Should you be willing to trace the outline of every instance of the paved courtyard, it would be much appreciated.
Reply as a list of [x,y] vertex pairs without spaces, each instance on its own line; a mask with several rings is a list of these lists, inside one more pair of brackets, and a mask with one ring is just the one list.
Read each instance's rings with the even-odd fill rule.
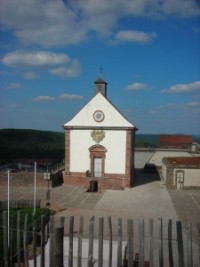
[[[146,162],[153,160],[160,161],[161,154],[157,155],[152,152],[137,152],[135,159],[136,171],[137,177],[135,183],[135,187],[123,191],[107,190],[99,191],[95,193],[87,192],[87,188],[64,185],[50,189],[50,200],[51,204],[50,208],[55,211],[55,218],[65,217],[65,235],[68,235],[69,223],[70,216],[74,216],[75,220],[74,229],[74,234],[78,231],[80,215],[84,217],[84,233],[88,234],[88,222],[91,216],[95,216],[95,221],[98,221],[100,217],[104,217],[105,226],[104,229],[104,238],[108,238],[108,217],[110,216],[112,220],[113,234],[113,239],[117,239],[118,222],[118,218],[122,218],[123,226],[123,236],[126,240],[126,225],[127,219],[133,219],[135,228],[137,234],[139,222],[144,218],[145,226],[145,232],[148,236],[149,219],[153,219],[154,223],[154,231],[156,236],[158,233],[158,219],[163,218],[164,234],[165,238],[167,234],[167,223],[170,218],[173,222],[173,230],[174,240],[176,239],[175,230],[177,220],[182,220],[184,227],[189,221],[195,226],[200,224],[200,190],[184,190],[180,191],[172,190],[167,190],[164,183],[158,174],[147,174],[143,172],[143,168]],[[12,176],[10,182],[10,199],[33,199],[33,187],[24,185],[16,186],[16,182],[12,184]],[[7,200],[7,181],[6,177],[0,181],[0,200]],[[37,198],[41,200],[41,205],[45,207],[46,203],[46,198],[47,188],[38,186],[37,191]],[[197,227],[193,234],[195,243],[198,239]],[[95,234],[94,238],[98,236],[98,227],[95,223]]]
[[[112,216],[116,218],[121,217],[126,219],[131,218],[138,220],[142,218],[147,219],[151,218],[156,220],[161,217],[165,220],[171,219],[175,221],[181,219],[184,223],[191,222],[195,225],[200,222],[200,190],[187,190],[181,191],[171,190],[167,190],[164,183],[157,174],[147,174],[143,172],[143,168],[146,162],[153,159],[159,161],[160,161],[159,155],[164,156],[157,152],[136,152],[135,163],[137,171],[137,177],[135,183],[135,187],[122,191],[108,190],[100,191],[95,193],[87,192],[86,188],[64,185],[50,189],[50,195],[51,209],[55,211],[57,215],[61,215],[68,217],[72,215],[77,216],[83,215],[88,218],[92,215],[100,217]],[[12,179],[11,177],[10,188],[10,199],[33,199],[33,187],[19,186],[12,186]],[[46,198],[47,188],[39,187],[37,190],[37,198],[41,200],[42,207],[46,205]],[[0,200],[7,200],[7,187],[5,182],[0,184]]]

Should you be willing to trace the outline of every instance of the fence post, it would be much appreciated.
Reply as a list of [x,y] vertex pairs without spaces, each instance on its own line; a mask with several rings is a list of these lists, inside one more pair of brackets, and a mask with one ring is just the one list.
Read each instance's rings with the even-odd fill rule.
[[79,229],[78,238],[78,260],[77,258],[78,262],[78,267],[81,267],[82,265],[82,246],[83,230],[83,216],[81,216],[80,219]]
[[55,267],[62,267],[63,265],[63,247],[64,231],[64,227],[62,226],[58,226],[60,227],[55,228],[55,246],[54,244],[55,250]]
[[8,261],[9,257],[7,256],[9,256],[8,245],[8,217],[7,213],[8,215],[7,211],[3,211],[3,239],[4,243],[3,241],[4,251],[4,266],[7,267],[9,266],[9,262]]
[[17,212],[17,259],[18,267],[20,267],[21,263],[21,247],[20,238],[21,234],[20,227],[20,219],[21,213],[19,209]]
[[129,219],[127,221],[127,257],[128,267],[132,267],[133,265],[133,257],[134,253],[133,238],[133,220]]
[[179,267],[183,267],[185,266],[184,261],[183,243],[182,229],[182,225],[181,221],[177,221],[176,223],[177,229],[177,237],[178,253],[179,263]]
[[108,267],[112,267],[112,225],[111,216],[109,216],[108,219],[109,236],[109,258]]
[[25,267],[28,267],[28,242],[27,238],[28,232],[28,221],[29,217],[27,213],[25,216],[24,226],[23,241],[24,257],[24,263]]
[[35,211],[32,216],[32,227],[33,231],[32,229],[33,246],[33,263],[34,267],[37,267],[36,252],[36,216]]
[[40,267],[45,267],[45,219],[46,219],[45,215],[42,215],[41,218],[41,240],[40,244],[41,252],[41,258]]
[[54,261],[55,263],[54,258],[54,241],[55,237],[54,232],[55,228],[54,230],[54,216],[50,216],[49,230],[50,242],[49,240],[50,244],[50,248],[49,257],[50,267],[54,267],[55,266]]
[[164,266],[163,255],[163,227],[162,218],[160,218],[158,219],[159,235],[158,239],[159,247],[159,267],[163,267]]
[[89,242],[88,257],[88,267],[92,267],[93,265],[93,246],[94,230],[94,216],[90,218],[89,223]]
[[101,267],[103,266],[103,242],[104,226],[104,218],[99,218],[99,242],[98,257],[98,266]]
[[153,249],[153,219],[150,219],[149,222],[149,239],[150,237],[149,242],[149,258],[150,266],[152,267],[154,266],[154,262]]
[[171,218],[168,222],[168,243],[169,259],[169,267],[173,267],[174,265],[173,260],[173,256],[172,241],[172,221]]
[[13,230],[15,227],[14,228],[14,223],[16,220],[17,219],[13,217],[15,217],[13,213],[11,216],[11,220],[10,227],[11,227],[10,234],[10,241],[9,256],[9,265],[12,266],[13,266]]
[[144,219],[143,219],[139,221],[139,267],[143,267],[144,265]]
[[69,252],[68,261],[68,265],[69,267],[73,267],[73,239],[74,223],[74,216],[70,216],[69,223]]
[[122,218],[118,218],[118,238],[117,253],[117,267],[121,267],[122,261]]
[[187,226],[187,257],[188,267],[193,267],[193,261],[192,246],[192,228],[191,223],[188,223]]

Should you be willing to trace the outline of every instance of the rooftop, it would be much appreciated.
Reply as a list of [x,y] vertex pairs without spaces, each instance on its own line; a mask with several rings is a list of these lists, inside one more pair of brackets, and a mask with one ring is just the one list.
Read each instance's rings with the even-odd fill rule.
[[163,162],[164,162],[168,165],[178,166],[181,167],[179,166],[188,167],[193,167],[200,168],[200,157],[165,157],[164,159],[163,157]]

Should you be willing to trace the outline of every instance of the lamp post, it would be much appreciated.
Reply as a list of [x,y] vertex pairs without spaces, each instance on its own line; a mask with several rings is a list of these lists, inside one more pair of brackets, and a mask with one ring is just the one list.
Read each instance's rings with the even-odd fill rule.
[[51,175],[49,171],[48,173],[48,169],[46,173],[44,173],[44,180],[48,182],[48,187],[46,197],[46,206],[49,207],[50,207],[50,194],[49,183],[51,179]]
[[8,222],[8,233],[7,231],[8,237],[8,247],[9,249],[10,241],[10,233],[9,235],[10,231],[10,171],[8,171],[7,175],[8,173],[8,202],[7,200],[8,204],[7,202],[8,216],[7,218]]
[[33,214],[35,215],[36,207],[36,181],[37,183],[36,179],[37,177],[36,178],[37,174],[36,176],[37,172],[37,164],[35,161],[34,166],[34,210]]

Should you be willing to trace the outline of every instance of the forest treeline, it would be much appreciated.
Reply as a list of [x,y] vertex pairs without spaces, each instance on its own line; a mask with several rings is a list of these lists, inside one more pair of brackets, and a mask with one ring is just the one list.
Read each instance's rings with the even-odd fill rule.
[[0,161],[7,160],[12,160],[22,158],[31,159],[29,158],[41,159],[45,158],[47,159],[62,160],[64,157],[64,133],[55,132],[24,129],[0,129]]
[[[58,132],[46,131],[23,129],[0,129],[0,160],[10,160],[22,158],[31,159],[42,159],[46,158],[47,159],[62,160],[64,157],[64,150],[65,146],[64,144],[65,140],[64,136],[64,132]],[[145,148],[149,147],[154,148],[159,146],[159,134],[136,134],[135,141],[136,147]],[[193,142],[200,142],[200,136],[193,136]]]

